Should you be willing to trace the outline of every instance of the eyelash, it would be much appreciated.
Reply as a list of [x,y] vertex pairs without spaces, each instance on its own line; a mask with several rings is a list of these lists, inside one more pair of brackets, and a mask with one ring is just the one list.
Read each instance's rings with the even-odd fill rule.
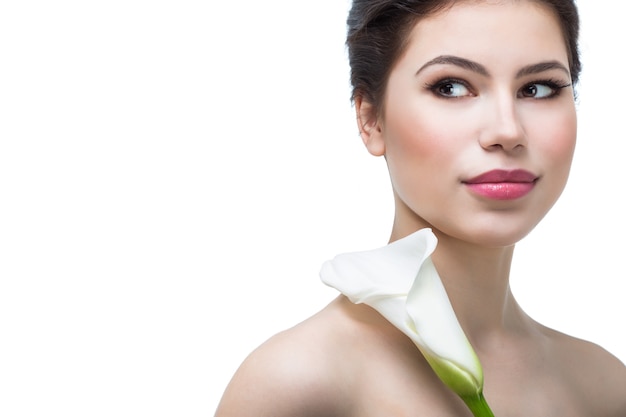
[[[551,89],[553,93],[546,97],[535,98],[538,100],[550,99],[559,96],[561,90],[571,86],[571,83],[565,83],[562,81],[554,79],[540,79],[528,83],[521,87],[520,92],[534,85],[540,85],[545,86]],[[438,97],[445,99],[458,99],[466,96],[455,97],[453,96],[447,96],[438,92],[438,89],[447,84],[457,84],[461,85],[468,90],[473,96],[474,94],[468,83],[463,80],[454,78],[445,78],[433,83],[425,83],[424,88],[430,91]],[[532,96],[527,98],[533,98]]]
[[551,89],[553,93],[547,97],[539,98],[537,99],[549,99],[557,97],[560,95],[561,90],[570,86],[571,86],[571,83],[565,83],[561,80],[549,79],[544,79],[538,80],[525,84],[520,90],[521,91],[531,86],[536,85],[542,85],[547,87]]

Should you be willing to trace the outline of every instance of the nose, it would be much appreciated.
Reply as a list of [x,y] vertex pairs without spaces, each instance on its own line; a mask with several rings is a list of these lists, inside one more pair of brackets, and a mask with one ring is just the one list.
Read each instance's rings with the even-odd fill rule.
[[485,110],[485,123],[479,137],[480,145],[486,150],[491,151],[500,150],[508,152],[517,151],[527,146],[527,138],[515,99],[509,95],[502,95],[500,98],[492,100]]

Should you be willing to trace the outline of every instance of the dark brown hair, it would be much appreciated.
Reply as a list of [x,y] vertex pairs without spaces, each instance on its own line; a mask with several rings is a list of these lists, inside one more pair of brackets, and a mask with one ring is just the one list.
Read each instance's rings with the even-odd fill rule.
[[[409,33],[420,19],[453,6],[458,0],[353,0],[347,21],[348,30],[346,42],[351,70],[352,100],[358,97],[370,102],[378,113],[381,109],[387,81],[394,65],[406,49]],[[577,83],[581,68],[578,46],[579,26],[579,16],[574,0],[532,0],[550,6],[558,17],[567,48],[572,82]]]

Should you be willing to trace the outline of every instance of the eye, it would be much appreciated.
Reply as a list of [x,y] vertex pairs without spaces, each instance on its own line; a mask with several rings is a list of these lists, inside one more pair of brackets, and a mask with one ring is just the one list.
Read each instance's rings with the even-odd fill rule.
[[519,96],[523,98],[545,99],[558,96],[560,90],[567,87],[571,85],[550,80],[544,81],[539,81],[528,84],[523,87],[522,88],[519,93]]
[[459,98],[469,96],[473,96],[473,94],[463,81],[447,79],[438,82],[434,84],[427,84],[426,87],[436,95],[445,98]]
[[520,92],[521,97],[532,98],[546,98],[551,96],[555,94],[555,90],[548,86],[540,84],[532,84],[524,86]]

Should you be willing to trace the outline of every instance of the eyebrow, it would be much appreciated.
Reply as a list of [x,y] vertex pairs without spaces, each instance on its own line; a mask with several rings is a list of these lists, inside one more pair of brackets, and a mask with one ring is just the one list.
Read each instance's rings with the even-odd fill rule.
[[[482,64],[460,57],[452,55],[441,55],[425,63],[416,73],[417,75],[428,67],[435,65],[452,65],[477,73],[484,76],[490,76],[489,72]],[[565,72],[569,78],[570,72],[563,64],[555,60],[528,65],[523,67],[516,73],[516,78],[520,78],[524,76],[535,74],[556,69]]]
[[559,62],[559,61],[554,60],[550,61],[542,62],[535,64],[529,65],[522,68],[516,73],[516,78],[520,78],[524,76],[529,75],[535,74],[555,69],[563,71],[569,78],[570,74],[569,69]]

